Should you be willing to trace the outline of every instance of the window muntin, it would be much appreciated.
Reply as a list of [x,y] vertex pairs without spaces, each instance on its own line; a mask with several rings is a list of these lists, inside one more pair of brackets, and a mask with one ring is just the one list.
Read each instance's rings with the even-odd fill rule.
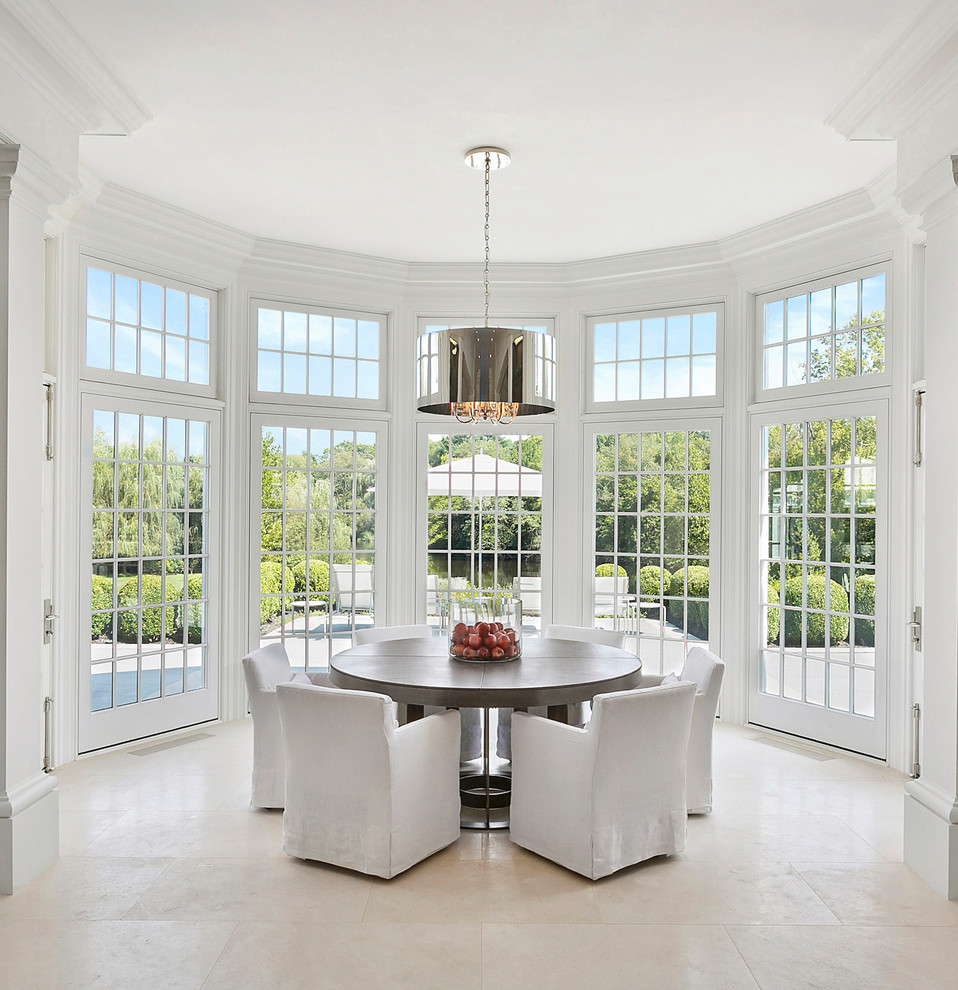
[[885,372],[886,272],[878,270],[851,277],[845,277],[763,297],[760,301],[760,321],[762,329],[761,381],[764,390],[789,388],[878,375]]
[[254,306],[255,350],[254,390],[263,393],[307,396],[381,404],[382,395],[380,354],[385,328],[385,316],[291,306],[261,301]]
[[637,637],[636,646],[648,669],[671,673],[681,669],[689,645],[708,645],[710,634],[710,610],[711,512],[715,479],[712,454],[712,431],[705,429],[606,433],[594,435],[595,476],[592,614],[595,625],[631,630]]
[[92,563],[90,707],[93,712],[205,689],[207,683],[208,537],[209,525],[209,423],[202,420],[136,414],[100,408],[93,411]]
[[466,589],[505,590],[522,597],[524,623],[529,631],[540,626],[542,609],[542,461],[543,439],[541,434],[501,435],[473,434],[429,434],[427,457],[427,620],[437,626],[448,598]]
[[209,291],[175,282],[138,275],[99,262],[85,266],[85,364],[88,369],[142,376],[199,386],[209,386],[211,379],[211,340],[215,295]]
[[588,319],[591,354],[592,404],[625,403],[715,398],[719,393],[718,362],[722,325],[722,306],[712,306],[598,317]]
[[876,525],[877,425],[876,416],[852,416],[810,421],[788,421],[762,428],[763,467],[762,472],[763,504],[762,613],[763,645],[760,668],[761,693],[868,718],[875,718],[875,650],[876,550],[880,532]]
[[260,646],[277,640],[284,644],[294,667],[309,670],[325,667],[331,654],[350,646],[352,629],[374,624],[376,601],[377,523],[377,437],[375,432],[276,424],[264,425],[260,431],[259,476],[259,610]]

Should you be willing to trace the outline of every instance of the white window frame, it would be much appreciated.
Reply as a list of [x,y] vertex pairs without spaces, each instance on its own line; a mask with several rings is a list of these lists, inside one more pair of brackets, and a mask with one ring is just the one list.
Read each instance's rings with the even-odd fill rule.
[[[584,578],[580,602],[582,624],[593,625],[593,578],[595,566],[595,490],[596,482],[595,459],[595,435],[603,434],[710,431],[710,476],[712,480],[709,508],[709,534],[710,540],[709,567],[709,648],[714,652],[721,653],[723,593],[722,566],[723,472],[722,467],[723,445],[723,421],[721,417],[677,416],[660,415],[655,418],[627,418],[589,419],[583,422],[583,452],[589,460],[583,475],[583,504],[589,524],[584,528],[582,550]],[[638,543],[636,552],[637,562],[641,559]],[[641,651],[641,639],[635,645]]]
[[[389,424],[381,419],[335,417],[320,409],[311,414],[278,407],[274,412],[250,410],[249,482],[250,491],[248,529],[249,535],[247,616],[248,620],[247,642],[250,650],[259,649],[261,638],[260,610],[261,576],[260,572],[262,496],[261,478],[262,452],[262,431],[264,427],[277,426],[289,429],[315,429],[351,432],[371,432],[376,434],[376,454],[377,474],[374,545],[376,576],[374,622],[381,625],[388,612],[388,578],[390,562],[388,517],[389,503],[387,487],[388,465]],[[331,636],[321,638],[327,659],[331,653]],[[323,669],[314,665],[309,670]]]
[[[752,412],[748,434],[750,445],[750,515],[752,536],[750,549],[748,722],[839,747],[880,759],[886,759],[888,748],[889,653],[888,620],[890,518],[890,404],[887,394],[871,396],[859,390],[856,396],[840,396],[820,405],[776,403]],[[759,688],[764,635],[762,609],[764,594],[761,562],[767,549],[763,545],[760,521],[763,510],[761,437],[763,427],[789,422],[841,418],[873,415],[877,418],[878,454],[876,477],[877,491],[875,575],[878,580],[875,601],[875,715],[871,717],[837,711],[762,693]],[[855,378],[842,381],[860,381]]]
[[[585,412],[611,416],[633,412],[653,412],[686,409],[710,409],[724,406],[724,367],[726,320],[726,305],[723,299],[710,302],[643,309],[606,311],[586,316],[585,351],[583,365],[586,371]],[[595,379],[595,325],[611,321],[622,322],[630,320],[712,313],[716,313],[715,393],[711,395],[629,400],[599,400],[594,395]]]
[[438,419],[431,417],[419,420],[416,443],[417,459],[417,490],[423,494],[417,499],[416,555],[418,576],[416,598],[416,613],[422,621],[426,621],[426,577],[428,573],[428,520],[427,471],[429,435],[437,433],[450,434],[498,435],[537,434],[542,435],[542,455],[543,461],[541,507],[542,538],[539,553],[541,564],[541,629],[552,623],[553,605],[554,510],[554,426],[543,418],[526,418],[505,426],[489,424],[462,424],[451,418]]
[[[852,268],[814,279],[798,282],[754,295],[754,327],[755,357],[753,366],[755,402],[770,402],[814,396],[837,396],[851,392],[860,393],[862,389],[882,388],[891,385],[890,361],[893,305],[893,274],[891,260]],[[764,388],[764,374],[765,343],[764,336],[764,308],[767,303],[786,300],[791,296],[806,294],[852,281],[865,279],[878,274],[885,274],[885,320],[884,325],[885,357],[885,369],[882,373],[858,375],[798,385]],[[830,333],[833,348],[837,329]]]
[[81,466],[81,496],[87,500],[80,508],[78,568],[78,617],[81,631],[77,651],[72,651],[78,683],[77,696],[77,753],[84,753],[216,719],[219,714],[219,688],[222,663],[220,642],[221,586],[222,469],[221,412],[209,406],[187,404],[176,398],[168,402],[127,394],[123,396],[88,392],[81,397],[80,437],[86,437],[93,410],[102,405],[131,414],[207,420],[210,424],[207,440],[209,471],[206,499],[208,505],[205,596],[206,604],[206,687],[201,690],[137,702],[129,705],[90,713],[90,660],[78,656],[89,634],[91,615],[90,549],[92,545],[92,505],[88,503],[93,483],[92,450],[84,450]]
[[[349,307],[297,300],[276,296],[255,295],[249,298],[249,330],[248,334],[249,372],[249,402],[334,410],[338,411],[346,408],[359,410],[384,411],[388,409],[389,356],[388,347],[390,316],[387,312],[374,310],[364,311]],[[299,393],[265,391],[258,388],[258,312],[259,308],[358,320],[378,321],[380,327],[377,364],[379,397],[375,399]],[[280,350],[274,353],[300,353]]]
[[[79,273],[78,326],[80,330],[80,341],[78,353],[79,378],[81,382],[110,384],[169,393],[178,393],[188,400],[200,397],[216,398],[219,394],[219,372],[222,332],[220,324],[217,288],[162,274],[148,267],[119,263],[100,255],[83,253],[80,257]],[[91,367],[86,364],[87,306],[87,269],[91,267],[118,275],[208,298],[210,310],[209,320],[208,357],[209,383],[205,385],[180,381],[174,379]]]

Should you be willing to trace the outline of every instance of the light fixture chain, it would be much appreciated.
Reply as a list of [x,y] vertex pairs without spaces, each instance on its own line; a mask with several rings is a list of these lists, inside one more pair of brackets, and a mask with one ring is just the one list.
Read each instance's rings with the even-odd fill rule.
[[490,180],[491,158],[490,152],[486,150],[485,157],[485,224],[484,228],[485,250],[484,285],[484,327],[488,327],[489,299],[489,267],[490,243],[489,232],[490,226],[489,222],[490,214]]

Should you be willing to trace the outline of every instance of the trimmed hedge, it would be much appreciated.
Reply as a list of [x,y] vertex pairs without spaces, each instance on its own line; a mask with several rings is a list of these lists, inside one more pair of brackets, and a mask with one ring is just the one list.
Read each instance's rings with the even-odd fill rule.
[[307,582],[306,560],[301,561],[292,567],[295,591],[307,595],[310,601],[328,601],[328,595],[317,593],[324,593],[329,591],[329,566],[326,560],[320,559],[309,559],[309,578]]
[[660,598],[669,592],[669,586],[672,575],[667,569],[653,565],[646,565],[639,570],[638,579],[640,595],[644,597],[655,597]]
[[620,565],[615,565],[611,563],[605,563],[595,566],[595,577],[627,577],[627,571]]
[[[92,575],[91,607],[93,610],[112,609],[113,605],[113,585],[112,578],[96,575]],[[92,614],[91,631],[92,637],[95,641],[100,636],[109,634],[112,626],[112,612],[103,612],[99,614]]]
[[[787,580],[785,585],[784,604],[795,608],[786,610],[784,634],[785,638],[784,646],[802,646],[803,613],[805,617],[806,646],[821,647],[825,645],[825,631],[826,615],[822,613],[798,611],[802,606],[802,579],[800,575]],[[849,618],[847,614],[849,605],[847,594],[838,582],[830,581],[830,602],[829,643],[834,645],[847,641],[849,629]],[[814,576],[807,579],[807,597],[806,608],[824,610],[826,606],[826,577]],[[777,640],[779,622],[778,609],[770,609],[768,624],[769,643]]]
[[[858,615],[875,616],[875,576],[871,574],[860,574],[855,580],[855,610]],[[867,619],[855,618],[855,645],[873,647],[875,643],[875,624],[874,619]]]
[[668,594],[673,597],[666,603],[667,617],[672,623],[681,627],[683,623],[683,604],[682,597],[706,599],[702,601],[687,601],[686,632],[703,639],[708,639],[708,620],[709,568],[701,566],[691,565],[673,572],[669,581]]
[[[278,595],[282,590],[282,565],[278,560],[261,561],[261,595]],[[274,598],[260,597],[261,625],[267,625],[282,609],[281,598]]]

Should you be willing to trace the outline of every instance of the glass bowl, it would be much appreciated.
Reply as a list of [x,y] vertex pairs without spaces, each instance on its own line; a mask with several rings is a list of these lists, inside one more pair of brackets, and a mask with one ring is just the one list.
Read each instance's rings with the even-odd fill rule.
[[521,654],[522,609],[521,600],[506,593],[455,593],[449,605],[449,655],[455,659],[480,662],[516,660]]

